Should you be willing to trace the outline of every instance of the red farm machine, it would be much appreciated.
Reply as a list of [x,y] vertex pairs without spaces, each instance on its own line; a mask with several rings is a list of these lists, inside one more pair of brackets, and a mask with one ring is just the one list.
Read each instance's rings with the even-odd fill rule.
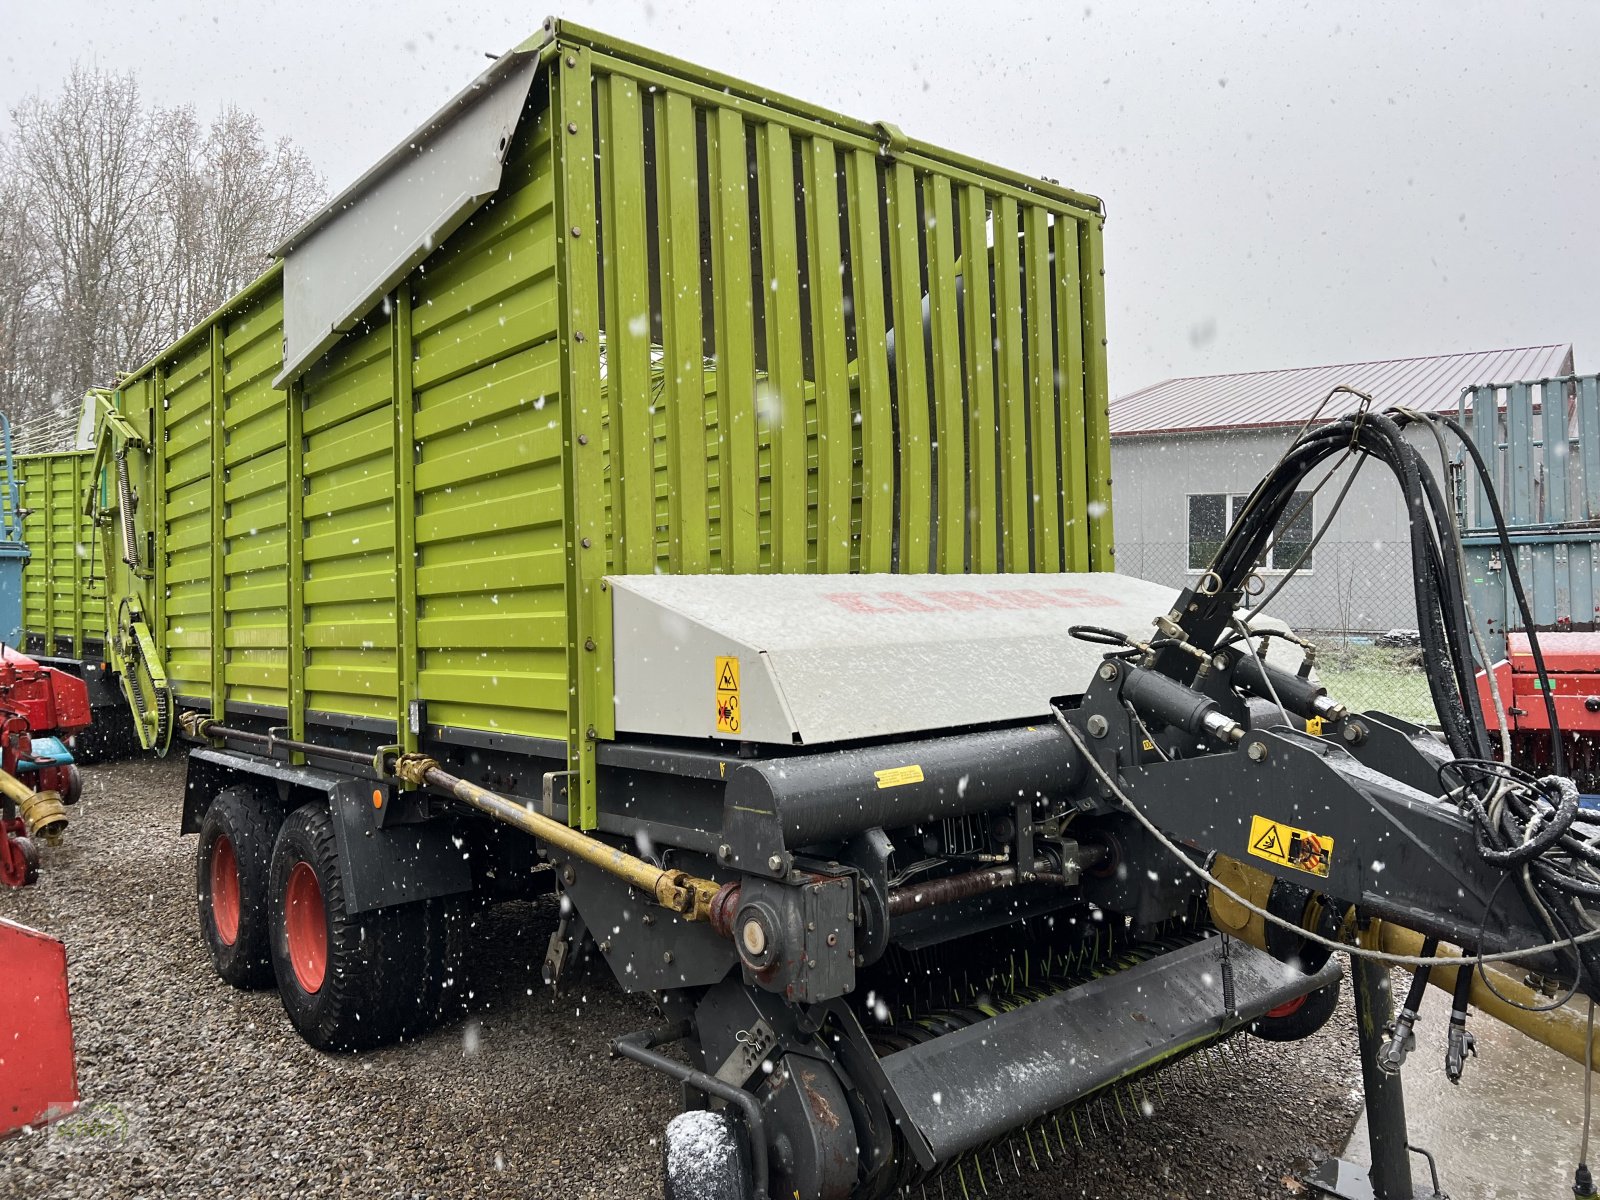
[[[65,808],[80,799],[81,782],[69,743],[91,723],[88,690],[82,679],[40,663],[18,650],[24,622],[24,571],[32,555],[22,538],[24,510],[13,457],[9,423],[0,415],[0,669],[0,884],[16,889],[36,882],[39,869],[39,845],[58,842],[68,826]],[[67,992],[66,954],[61,941],[13,922],[0,919],[0,1137],[63,1117],[76,1109],[78,1097]]]
[[81,778],[65,739],[89,727],[90,712],[85,681],[41,664],[9,646],[0,647],[0,825],[5,835],[0,841],[0,881],[12,888],[34,883],[39,869],[38,843],[55,844],[68,827],[65,807],[76,803],[81,793]]
[[92,723],[86,682],[22,652],[29,582],[53,592],[78,590],[73,571],[60,569],[81,557],[75,545],[64,545],[61,561],[47,552],[34,567],[31,582],[27,574],[34,555],[25,539],[25,517],[40,510],[38,528],[47,543],[57,523],[76,528],[82,495],[63,496],[63,512],[25,508],[23,480],[13,453],[10,423],[0,414],[0,884],[19,888],[35,881],[39,867],[39,845],[57,843],[68,826],[65,808],[77,802],[82,786],[70,743]]

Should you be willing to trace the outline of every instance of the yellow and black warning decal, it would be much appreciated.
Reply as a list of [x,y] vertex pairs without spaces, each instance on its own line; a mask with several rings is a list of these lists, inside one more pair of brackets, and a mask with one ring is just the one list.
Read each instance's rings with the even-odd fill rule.
[[924,782],[924,773],[919,763],[874,771],[878,790]]
[[741,728],[739,659],[735,656],[716,656],[715,663],[716,728],[719,733],[739,734]]
[[1254,856],[1324,878],[1328,877],[1334,843],[1331,837],[1318,834],[1255,814],[1249,834],[1248,852]]

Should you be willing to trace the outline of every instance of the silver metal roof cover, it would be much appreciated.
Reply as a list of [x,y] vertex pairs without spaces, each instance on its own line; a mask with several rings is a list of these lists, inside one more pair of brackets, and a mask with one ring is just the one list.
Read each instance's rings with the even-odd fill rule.
[[284,367],[272,384],[278,388],[297,376],[375,306],[379,299],[498,190],[506,153],[514,138],[544,47],[552,41],[548,32],[506,53],[407,139],[331,201],[273,253],[283,258]]
[[[981,575],[633,575],[608,577],[613,606],[615,728],[621,733],[811,745],[932,732],[1004,721],[1049,719],[1052,697],[1085,691],[1106,649],[1068,634],[1073,625],[1090,622],[1146,637],[1154,617],[1168,612],[1178,592],[1170,587],[1111,573]],[[724,720],[724,694],[737,709],[738,722]]]

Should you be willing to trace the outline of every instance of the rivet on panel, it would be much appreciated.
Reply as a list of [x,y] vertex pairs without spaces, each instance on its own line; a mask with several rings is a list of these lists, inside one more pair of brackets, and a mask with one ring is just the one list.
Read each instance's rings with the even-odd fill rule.
[[586,651],[594,651],[596,648],[596,644],[593,638],[591,637],[585,639],[584,647]]
[[582,235],[580,227],[576,226],[572,226],[570,231],[572,238],[581,238]]
[[591,547],[591,539],[587,537],[581,538],[581,546],[586,549]]
[[567,130],[570,134],[574,135],[578,133],[578,125],[574,122],[568,122]]
[[588,441],[586,434],[581,433],[577,435],[577,440],[579,445],[587,445]]
[[567,67],[572,68],[576,66],[576,58],[572,55],[568,55],[565,60]]

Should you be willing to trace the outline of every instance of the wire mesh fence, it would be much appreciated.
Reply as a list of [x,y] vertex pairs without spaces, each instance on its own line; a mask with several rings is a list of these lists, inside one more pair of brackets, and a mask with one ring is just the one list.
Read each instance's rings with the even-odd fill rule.
[[[1288,579],[1282,571],[1261,571],[1259,593],[1247,603],[1281,620],[1318,648],[1317,673],[1332,696],[1356,710],[1379,710],[1431,725],[1436,719],[1414,633],[1418,627],[1408,542],[1324,542],[1317,546],[1310,562]],[[1178,589],[1198,581],[1205,564],[1192,565],[1189,543],[1118,543],[1116,559],[1120,572]]]

